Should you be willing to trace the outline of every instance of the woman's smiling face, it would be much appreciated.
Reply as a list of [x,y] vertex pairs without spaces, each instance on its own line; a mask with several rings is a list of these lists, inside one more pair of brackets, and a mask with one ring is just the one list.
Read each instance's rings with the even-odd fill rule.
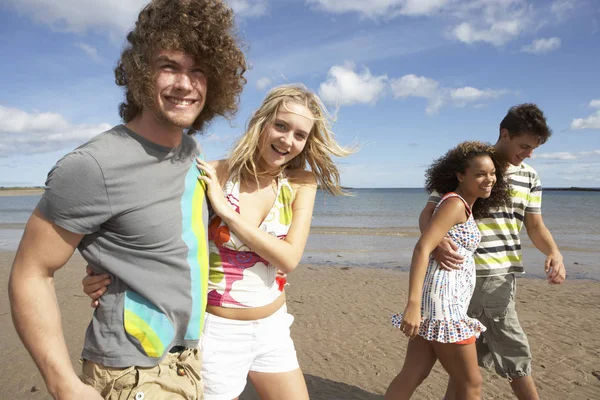
[[314,117],[308,108],[303,105],[293,102],[287,102],[282,104],[275,116],[274,120],[266,125],[261,137],[259,149],[262,161],[266,169],[280,168],[302,152],[309,138],[310,133],[314,125]]

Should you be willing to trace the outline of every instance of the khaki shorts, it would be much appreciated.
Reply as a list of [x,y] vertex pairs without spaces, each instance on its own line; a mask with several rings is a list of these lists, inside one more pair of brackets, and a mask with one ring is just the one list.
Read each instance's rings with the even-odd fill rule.
[[518,320],[515,305],[516,283],[514,273],[502,276],[482,277],[477,278],[474,292],[469,306],[468,315],[473,318],[477,318],[487,329],[479,338],[476,343],[479,365],[489,369],[493,366],[498,374],[509,379],[531,375],[531,350],[526,336]]
[[201,363],[200,353],[198,349],[186,349],[176,353],[168,353],[164,360],[157,366],[148,368],[137,367],[119,368],[106,367],[87,360],[83,360],[81,380],[85,383],[95,388],[105,400],[168,400],[172,399],[203,400],[203,387],[200,375]]

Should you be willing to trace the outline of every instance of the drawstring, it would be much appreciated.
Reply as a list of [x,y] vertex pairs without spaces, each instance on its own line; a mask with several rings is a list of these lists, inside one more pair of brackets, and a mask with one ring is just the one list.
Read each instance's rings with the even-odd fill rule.
[[186,361],[188,358],[194,354],[197,358],[197,349],[187,349],[181,352],[177,358],[171,365],[175,365],[177,375],[182,377],[187,375],[188,379],[192,380],[194,384],[196,389],[196,393],[200,393],[200,388],[197,386],[200,381],[200,377],[199,373],[192,368]]

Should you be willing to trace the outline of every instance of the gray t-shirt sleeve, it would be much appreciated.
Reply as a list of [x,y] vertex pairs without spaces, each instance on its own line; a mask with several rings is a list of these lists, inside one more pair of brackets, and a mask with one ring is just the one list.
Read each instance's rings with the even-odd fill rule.
[[47,178],[45,192],[36,208],[51,222],[71,232],[79,234],[89,234],[97,231],[103,223],[111,217],[111,210],[106,185],[101,167],[93,156],[86,152],[76,150],[62,158],[50,171]]

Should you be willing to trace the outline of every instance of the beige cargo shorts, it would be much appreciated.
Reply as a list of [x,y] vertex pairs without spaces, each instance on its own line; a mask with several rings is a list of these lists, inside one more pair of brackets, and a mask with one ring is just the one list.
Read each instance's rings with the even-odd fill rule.
[[200,373],[201,369],[201,355],[199,349],[185,349],[180,352],[169,353],[158,366],[147,368],[140,367],[116,368],[107,367],[87,360],[82,360],[82,374],[80,378],[83,382],[95,388],[105,400],[191,400],[203,400],[203,386]]

